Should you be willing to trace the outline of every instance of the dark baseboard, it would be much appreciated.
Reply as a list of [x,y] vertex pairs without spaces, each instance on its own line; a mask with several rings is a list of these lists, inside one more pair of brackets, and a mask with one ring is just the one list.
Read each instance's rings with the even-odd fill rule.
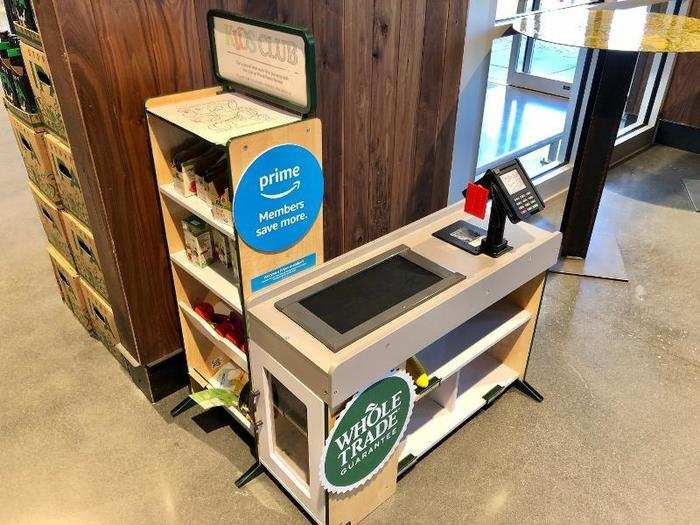
[[655,143],[664,145],[694,153],[700,153],[700,128],[690,126],[664,120],[659,120],[655,139]]
[[652,146],[654,142],[654,128],[649,129],[630,138],[629,138],[614,148],[610,163],[611,168],[621,163],[626,161]]
[[145,366],[138,363],[122,347],[116,349],[113,355],[121,354],[122,359],[117,359],[137,386],[151,402],[156,402],[184,387],[189,385],[186,360],[184,350],[181,349]]

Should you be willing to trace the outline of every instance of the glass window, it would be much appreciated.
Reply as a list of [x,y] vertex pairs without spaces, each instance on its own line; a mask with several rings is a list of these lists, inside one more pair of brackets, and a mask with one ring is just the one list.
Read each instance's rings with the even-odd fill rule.
[[[624,112],[621,121],[618,136],[623,136],[643,126],[648,124],[650,108],[656,88],[656,81],[667,59],[665,55],[660,53],[640,53],[638,57]],[[650,12],[675,14],[679,8],[678,1],[662,2],[651,5],[646,8]]]
[[273,376],[268,373],[274,416],[274,436],[276,452],[282,457],[286,459],[288,463],[305,483],[309,484],[309,460],[307,410],[306,406],[295,395]]

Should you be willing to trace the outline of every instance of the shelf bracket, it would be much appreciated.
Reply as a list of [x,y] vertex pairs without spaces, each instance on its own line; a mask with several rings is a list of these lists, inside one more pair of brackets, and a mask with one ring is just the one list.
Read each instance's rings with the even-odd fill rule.
[[492,389],[485,393],[482,397],[487,405],[492,404],[490,403],[498,397],[498,396],[505,388],[500,385],[495,385]]
[[519,391],[533,399],[538,402],[543,402],[543,396],[533,387],[523,379],[517,378],[513,384]]
[[257,460],[252,466],[235,481],[236,488],[241,488],[249,482],[253,480],[265,470],[263,465]]
[[175,417],[182,413],[183,413],[191,408],[196,405],[196,402],[188,395],[180,402],[170,411],[171,417]]
[[412,454],[409,454],[398,462],[397,477],[398,479],[402,476],[416,464],[419,458]]

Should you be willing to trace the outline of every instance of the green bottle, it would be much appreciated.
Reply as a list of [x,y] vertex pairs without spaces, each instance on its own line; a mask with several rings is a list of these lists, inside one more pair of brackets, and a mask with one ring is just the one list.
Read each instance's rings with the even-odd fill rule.
[[8,55],[8,51],[12,46],[9,33],[7,31],[0,33],[0,79],[3,91],[7,100],[15,106],[19,107],[19,99],[14,85],[12,72],[10,66],[10,59]]
[[13,0],[18,20],[24,27],[33,31],[38,31],[35,18],[33,7],[30,0]]
[[19,106],[22,110],[28,113],[35,113],[38,111],[36,102],[26,70],[24,66],[24,62],[19,48],[13,48],[8,50],[8,55],[11,63],[12,79],[17,95]]

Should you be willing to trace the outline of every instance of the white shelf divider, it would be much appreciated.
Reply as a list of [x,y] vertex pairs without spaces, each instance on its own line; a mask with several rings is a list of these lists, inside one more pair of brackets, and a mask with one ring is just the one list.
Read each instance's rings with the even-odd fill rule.
[[159,187],[161,194],[172,201],[196,215],[206,222],[232,239],[236,237],[232,226],[225,223],[214,218],[209,206],[196,196],[185,197],[176,190],[173,183],[168,183]]
[[485,405],[484,395],[497,386],[505,388],[514,382],[518,376],[514,370],[487,354],[483,354],[469,364],[461,373],[454,410],[444,408],[429,396],[416,403],[413,412],[406,434],[406,440],[401,455],[400,460],[412,454],[417,458],[426,453],[446,436]]
[[[236,407],[222,407],[226,410],[245,428],[248,433],[253,434],[253,426],[251,421]],[[213,386],[200,374],[193,368],[188,369],[190,377],[203,388],[213,388]]]
[[420,352],[418,356],[431,377],[435,376],[443,380],[456,373],[497,343],[527,323],[531,317],[530,311],[523,310],[506,300],[502,300],[485,310],[439,340]]
[[238,347],[226,339],[220,336],[210,324],[200,316],[188,305],[181,301],[178,302],[180,308],[195,329],[209,339],[215,346],[221,350],[239,367],[247,372],[248,368],[248,364],[247,355]]
[[233,272],[217,261],[206,267],[200,267],[190,262],[184,250],[169,255],[172,262],[185,271],[219,297],[233,309],[239,313],[242,313],[242,308],[240,296]]

